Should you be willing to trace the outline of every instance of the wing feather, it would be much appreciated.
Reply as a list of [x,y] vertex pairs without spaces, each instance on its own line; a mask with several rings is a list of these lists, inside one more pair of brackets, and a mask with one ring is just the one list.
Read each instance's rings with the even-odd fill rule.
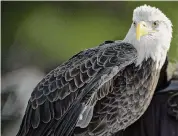
[[[124,67],[134,62],[136,58],[136,50],[132,45],[124,43],[111,43],[83,51],[74,56],[66,62],[61,65],[54,70],[49,73],[37,86],[32,93],[31,97],[28,104],[29,105],[24,117],[18,136],[23,136],[33,134],[40,136],[45,133],[40,130],[48,127],[44,124],[50,124],[49,132],[55,134],[62,135],[59,133],[66,134],[69,129],[68,135],[74,129],[77,122],[80,114],[83,112],[88,113],[84,115],[85,121],[89,122],[89,118],[91,118],[92,114],[90,111],[83,111],[82,107],[82,103],[86,104],[87,102],[92,100],[94,104],[98,100],[107,95],[110,89],[106,89],[103,91],[98,91],[101,87],[117,74],[118,71]],[[73,112],[76,110],[75,106],[78,106],[79,111]],[[70,121],[71,116],[76,117]],[[125,50],[128,50],[126,55]],[[65,124],[63,123],[65,118]],[[59,128],[57,130],[53,128]],[[83,122],[86,125],[87,124]],[[44,134],[47,135],[47,133]]]

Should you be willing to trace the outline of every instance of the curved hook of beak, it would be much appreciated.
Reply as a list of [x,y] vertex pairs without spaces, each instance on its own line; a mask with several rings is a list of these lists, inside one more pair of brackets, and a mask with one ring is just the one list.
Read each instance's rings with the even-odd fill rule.
[[145,22],[143,21],[142,21],[138,23],[136,27],[136,38],[139,42],[142,35],[143,36],[149,34],[149,30]]

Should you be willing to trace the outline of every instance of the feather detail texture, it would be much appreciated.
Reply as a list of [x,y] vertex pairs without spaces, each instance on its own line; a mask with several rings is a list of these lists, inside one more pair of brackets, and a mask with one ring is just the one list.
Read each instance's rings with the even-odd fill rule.
[[[122,69],[135,61],[137,52],[135,48],[131,45],[126,43],[110,43],[83,51],[82,51],[74,56],[66,62],[50,72],[36,87],[32,93],[28,105],[19,133],[16,135],[21,136],[29,136],[35,132],[35,134],[40,136],[44,135],[48,135],[50,133],[55,134],[57,131],[57,129],[64,134],[69,130],[63,130],[67,128],[71,131],[74,131],[69,126],[71,125],[69,122],[68,126],[60,124],[66,119],[69,115],[69,111],[74,114],[73,109],[77,104],[80,110],[76,116],[75,120],[73,120],[73,125],[77,123],[81,112],[83,111],[82,106],[83,104],[87,106],[88,101],[91,101],[90,106],[94,106],[96,102],[104,97],[108,94],[110,90],[106,89],[100,90],[104,84],[108,82]],[[47,132],[41,131],[49,127],[51,125],[51,130]],[[53,123],[57,121],[59,123]],[[83,116],[87,116],[86,114]],[[87,117],[84,118],[87,119]]]

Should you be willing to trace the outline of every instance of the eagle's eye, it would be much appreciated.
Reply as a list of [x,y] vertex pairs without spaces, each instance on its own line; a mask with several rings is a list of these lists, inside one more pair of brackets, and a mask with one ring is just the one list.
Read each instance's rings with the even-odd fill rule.
[[136,22],[134,21],[133,20],[133,25],[136,26]]
[[158,21],[154,21],[152,25],[154,26],[152,27],[156,27],[160,24],[159,23]]

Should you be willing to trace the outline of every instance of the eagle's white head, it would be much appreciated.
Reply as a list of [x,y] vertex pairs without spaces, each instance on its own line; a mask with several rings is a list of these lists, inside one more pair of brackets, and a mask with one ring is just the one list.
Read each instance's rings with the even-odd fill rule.
[[122,41],[127,42],[133,44],[134,46],[137,50],[138,54],[137,65],[141,64],[142,61],[150,57],[155,61],[157,62],[158,68],[161,68],[165,60],[167,52],[168,52],[170,46],[172,35],[172,25],[171,21],[167,18],[165,14],[164,14],[157,8],[145,5],[138,7],[133,11],[133,22],[124,40]]

